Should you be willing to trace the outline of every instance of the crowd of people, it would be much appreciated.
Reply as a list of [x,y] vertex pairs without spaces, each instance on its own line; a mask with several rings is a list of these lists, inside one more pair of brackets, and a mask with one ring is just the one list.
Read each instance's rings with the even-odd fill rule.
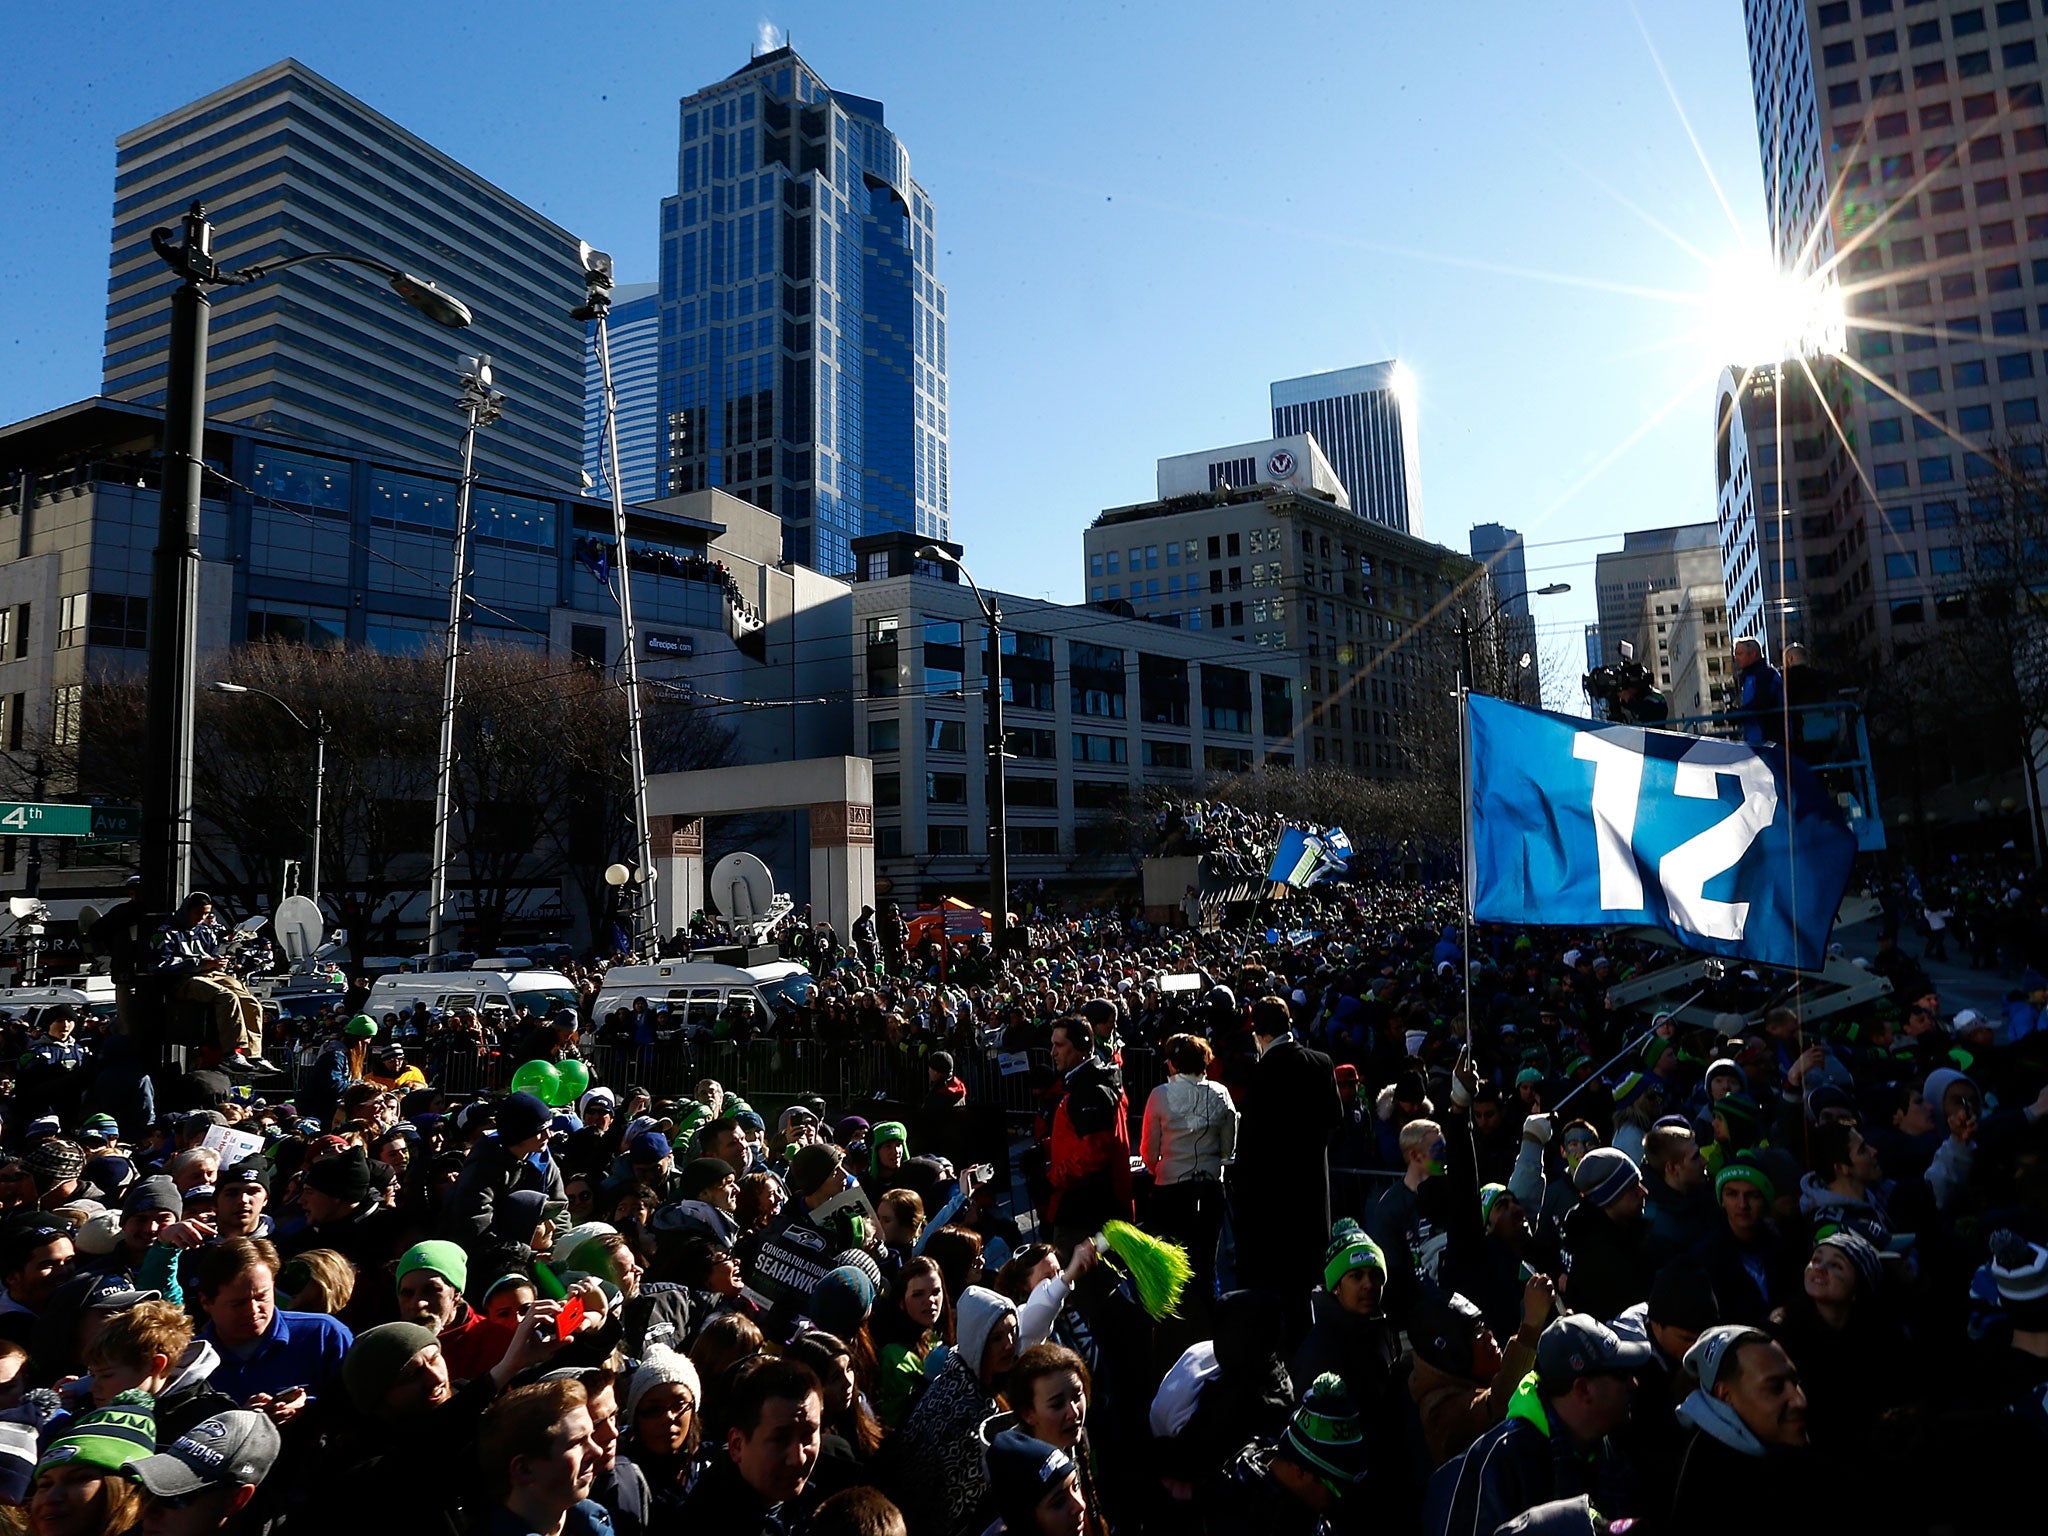
[[1277,812],[1255,812],[1220,801],[1181,801],[1163,800],[1154,815],[1153,844],[1165,856],[1197,854],[1203,875],[1213,884],[1263,880],[1286,822]]
[[[592,1016],[602,965],[571,967],[583,1006],[543,1018],[324,1016],[244,1060],[156,1073],[144,1113],[124,1038],[60,1008],[6,1026],[20,1059],[0,1114],[0,1523],[37,1534],[360,1531],[381,1520],[427,1531],[1132,1536],[1147,1532],[1540,1531],[1804,1531],[1841,1522],[1909,1532],[1977,1531],[2024,1510],[2033,1454],[2048,1446],[2048,982],[2036,968],[2048,885],[2011,866],[1997,872],[2020,942],[2001,1011],[1954,1007],[1892,933],[1865,960],[1894,984],[1877,1002],[1823,1014],[1769,973],[1736,973],[1678,1018],[1612,1004],[1611,988],[1682,958],[1623,935],[1478,927],[1466,953],[1453,887],[1355,881],[1295,898],[1284,921],[1186,932],[1122,911],[1043,918],[963,980],[875,932],[796,945],[817,977],[768,1028],[889,1041],[922,1065],[922,1092],[890,1102],[749,1101],[709,1077],[672,1090],[593,1080],[572,1103],[447,1088],[441,1041],[571,1062],[617,1021]],[[1030,1124],[977,1113],[967,1053],[1025,1074]],[[1144,1236],[1186,1253],[1179,1306],[1157,1304]]]
[[[633,570],[709,583],[720,587],[732,604],[744,608],[750,606],[736,579],[724,562],[703,555],[685,554],[650,546],[631,548],[628,559]],[[608,579],[610,565],[617,547],[609,541],[580,535],[575,544],[575,557],[603,579]]]

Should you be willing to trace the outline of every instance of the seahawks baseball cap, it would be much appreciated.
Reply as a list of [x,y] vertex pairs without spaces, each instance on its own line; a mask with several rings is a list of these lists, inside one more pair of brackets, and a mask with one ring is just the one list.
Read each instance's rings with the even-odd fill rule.
[[126,1469],[153,1497],[174,1498],[229,1484],[259,1485],[277,1461],[280,1447],[279,1431],[265,1414],[233,1409],[200,1422],[161,1453],[130,1462]]
[[1646,1341],[1626,1340],[1587,1314],[1569,1313],[1554,1319],[1538,1338],[1536,1353],[1536,1374],[1547,1392],[1561,1392],[1577,1379],[1602,1375],[1631,1375],[1649,1365],[1654,1352]]

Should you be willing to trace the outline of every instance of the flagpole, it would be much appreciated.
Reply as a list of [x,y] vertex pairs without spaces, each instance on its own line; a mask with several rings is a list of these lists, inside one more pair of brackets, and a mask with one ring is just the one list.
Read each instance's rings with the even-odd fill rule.
[[1473,839],[1472,804],[1470,777],[1470,724],[1468,680],[1461,667],[1458,687],[1460,796],[1462,837],[1461,884],[1461,937],[1465,1034],[1467,1047],[1472,1046],[1473,1036],[1471,908],[1475,853]]

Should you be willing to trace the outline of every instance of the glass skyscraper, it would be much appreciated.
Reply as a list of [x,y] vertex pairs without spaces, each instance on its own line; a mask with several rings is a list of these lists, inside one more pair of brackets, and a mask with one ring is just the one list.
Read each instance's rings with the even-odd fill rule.
[[328,248],[372,256],[436,282],[469,304],[476,324],[459,334],[437,325],[400,300],[373,271],[350,265],[311,263],[213,296],[207,416],[337,446],[363,447],[426,463],[456,463],[462,422],[452,403],[460,355],[487,352],[509,403],[503,418],[476,446],[479,470],[565,490],[578,485],[582,458],[582,327],[568,316],[584,295],[575,237],[296,61],[287,59],[119,137],[102,390],[110,398],[161,406],[165,388],[171,291],[178,280],[150,248],[151,228],[172,225],[194,200],[204,201],[215,225],[214,254],[228,268]]
[[1343,482],[1355,514],[1419,537],[1422,531],[1416,401],[1412,375],[1400,362],[1389,361],[1274,382],[1270,391],[1274,436],[1311,433]]
[[[650,500],[662,494],[656,468],[657,403],[660,307],[658,284],[621,285],[615,289],[608,325],[611,365],[617,413],[617,439],[623,497],[628,504]],[[590,323],[585,362],[584,469],[597,496],[609,497],[609,482],[603,466],[604,439],[602,380],[596,349],[596,325]]]
[[786,557],[832,574],[852,570],[852,538],[903,530],[936,540],[949,538],[945,288],[935,280],[934,208],[910,173],[909,155],[885,123],[882,103],[830,90],[793,50],[782,47],[681,101],[678,191],[662,204],[657,479],[669,495],[716,485],[783,518]]

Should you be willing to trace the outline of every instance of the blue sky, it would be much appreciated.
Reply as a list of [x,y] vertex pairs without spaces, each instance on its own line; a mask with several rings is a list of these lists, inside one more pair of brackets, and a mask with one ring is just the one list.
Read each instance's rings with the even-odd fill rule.
[[652,277],[658,198],[675,187],[676,99],[743,64],[758,39],[783,32],[834,87],[882,100],[938,210],[939,270],[950,291],[953,529],[983,581],[1018,593],[1080,599],[1081,530],[1101,508],[1149,498],[1156,457],[1264,436],[1269,380],[1398,355],[1419,378],[1424,535],[1462,549],[1472,523],[1500,520],[1531,538],[1532,579],[1576,585],[1541,608],[1546,647],[1562,653],[1593,614],[1592,557],[1627,528],[1710,519],[1714,272],[1763,243],[1761,194],[1740,5],[1587,3],[1066,5],[562,4],[219,4],[204,9],[68,4],[14,17],[0,188],[17,228],[0,249],[0,420],[14,420],[92,393],[98,382],[115,135],[290,53],[562,224],[618,255],[622,280]]

